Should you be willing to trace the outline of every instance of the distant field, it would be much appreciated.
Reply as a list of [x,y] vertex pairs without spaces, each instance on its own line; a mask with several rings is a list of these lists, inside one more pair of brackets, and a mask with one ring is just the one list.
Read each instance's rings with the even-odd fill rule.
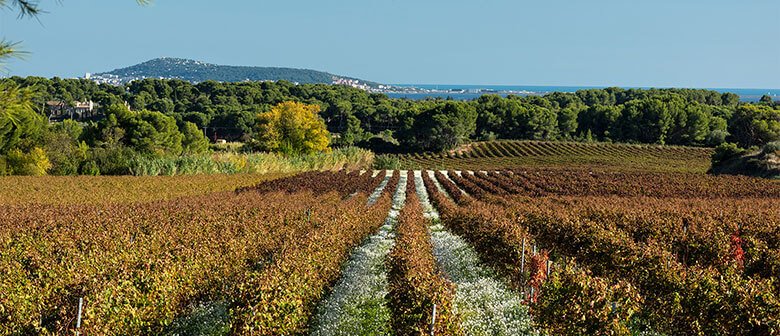
[[444,153],[422,153],[404,154],[400,156],[402,168],[444,169],[462,169],[479,170],[523,166],[564,167],[581,167],[602,168],[610,170],[631,171],[703,173],[710,167],[710,156],[713,149],[706,148],[667,146],[594,143],[521,141],[495,141],[475,143],[457,150]]
[[151,201],[175,199],[180,197],[200,195],[213,192],[224,191],[255,184],[265,180],[286,175],[274,174],[238,174],[232,175],[218,174],[213,175],[151,176],[44,176],[40,177],[18,176],[0,177],[0,205],[37,203],[56,204],[72,204],[139,203]]

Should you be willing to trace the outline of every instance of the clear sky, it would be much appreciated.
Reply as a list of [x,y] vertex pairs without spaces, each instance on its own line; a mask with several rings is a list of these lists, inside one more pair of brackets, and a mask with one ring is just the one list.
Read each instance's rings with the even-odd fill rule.
[[40,6],[49,12],[36,19],[17,19],[16,12],[6,8],[0,15],[0,34],[10,41],[23,41],[22,47],[31,52],[25,61],[8,61],[8,74],[71,77],[128,66],[157,57],[179,57],[226,65],[280,66],[313,69],[385,83],[441,84],[570,85],[737,88],[780,88],[780,0],[570,0],[489,0],[473,1],[451,0],[243,0],[155,0],[152,6],[142,7],[130,0],[42,0]]

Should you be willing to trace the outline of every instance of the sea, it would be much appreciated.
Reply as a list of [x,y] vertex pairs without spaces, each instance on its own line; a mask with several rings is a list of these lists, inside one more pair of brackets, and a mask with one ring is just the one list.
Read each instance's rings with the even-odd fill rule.
[[[578,90],[589,89],[602,89],[607,87],[601,86],[534,86],[512,85],[461,85],[439,84],[391,84],[395,86],[406,87],[412,87],[431,90],[455,90],[463,92],[425,93],[386,93],[390,98],[405,98],[417,100],[429,97],[451,98],[454,100],[470,100],[478,98],[482,95],[489,93],[473,92],[479,90],[484,90],[525,92],[517,95],[525,96],[528,95],[543,95],[554,92],[574,92]],[[765,94],[770,96],[775,100],[780,99],[780,89],[760,89],[738,88],[704,88],[708,90],[712,90],[723,93],[728,92],[734,93],[740,96],[740,101],[751,102],[756,102]],[[624,87],[627,88],[647,89],[650,87]],[[501,94],[503,97],[507,94]]]

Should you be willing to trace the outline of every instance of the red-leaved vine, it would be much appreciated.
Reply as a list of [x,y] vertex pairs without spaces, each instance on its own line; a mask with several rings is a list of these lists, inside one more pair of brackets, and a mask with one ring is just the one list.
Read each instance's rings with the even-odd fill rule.
[[727,255],[724,261],[725,262],[732,265],[737,269],[742,270],[744,266],[744,252],[742,246],[742,240],[740,237],[739,230],[730,236],[731,247],[729,255]]
[[549,258],[548,253],[542,249],[538,254],[531,256],[529,263],[529,269],[530,273],[527,285],[534,289],[534,293],[530,300],[533,302],[537,301],[539,294],[539,290],[547,278],[547,262]]

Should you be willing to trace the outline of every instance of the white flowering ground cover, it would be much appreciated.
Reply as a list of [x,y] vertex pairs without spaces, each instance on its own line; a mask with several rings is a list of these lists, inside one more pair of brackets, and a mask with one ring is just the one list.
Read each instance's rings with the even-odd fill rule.
[[[392,175],[392,171],[386,171],[386,174],[384,179],[377,188],[369,197],[367,203],[369,205],[373,205],[379,197],[387,184]],[[374,174],[371,176],[374,177],[381,171],[374,171]]]
[[[535,335],[539,334],[532,326],[532,320],[528,313],[528,307],[522,303],[521,295],[507,286],[504,282],[498,280],[493,270],[483,265],[477,253],[464,239],[445,230],[438,220],[437,212],[431,229],[434,256],[437,263],[456,287],[454,304],[455,312],[461,316],[461,325],[467,335]],[[425,208],[435,210],[430,204],[427,193],[424,188],[421,174],[415,173],[415,181],[419,198]],[[439,191],[444,192],[437,180],[430,174]]]
[[[378,233],[368,238],[360,247],[356,248],[342,270],[342,274],[328,297],[320,303],[315,314],[312,326],[312,335],[392,335],[389,325],[391,312],[385,303],[388,285],[385,264],[385,260],[394,243],[394,230],[399,212],[404,204],[407,179],[407,173],[402,171],[393,199],[393,204],[384,225],[379,229]],[[390,172],[372,197],[374,202],[387,183],[392,172]]]
[[426,191],[422,177],[422,171],[416,169],[413,173],[416,192],[421,204],[423,208],[423,213],[425,218],[434,219],[438,219],[439,215],[435,208],[431,204],[428,197],[427,191]]
[[[445,170],[441,170],[443,171],[440,171],[449,181],[454,183],[450,178],[449,176],[449,172]],[[466,191],[461,188],[456,184],[455,183],[456,186],[463,194],[468,195]],[[462,176],[462,172],[460,171],[454,171],[458,176]],[[432,177],[434,181],[436,181],[436,177]]]

